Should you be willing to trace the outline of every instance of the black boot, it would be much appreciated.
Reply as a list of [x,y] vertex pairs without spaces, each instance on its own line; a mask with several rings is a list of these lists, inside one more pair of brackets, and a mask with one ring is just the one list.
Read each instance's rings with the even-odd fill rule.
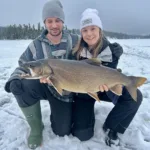
[[111,145],[113,145],[118,146],[120,141],[118,137],[117,132],[114,131],[110,129],[104,124],[103,126],[103,130],[107,135],[105,139],[106,146],[107,145],[111,147]]

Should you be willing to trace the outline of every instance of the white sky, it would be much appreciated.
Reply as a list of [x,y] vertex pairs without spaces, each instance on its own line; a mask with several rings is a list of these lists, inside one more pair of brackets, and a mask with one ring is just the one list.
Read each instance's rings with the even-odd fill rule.
[[[105,30],[133,34],[150,34],[150,16],[149,18],[150,10],[150,1],[148,0],[123,0],[125,1],[117,0],[112,0],[114,1],[106,0],[60,0],[63,4],[66,17],[66,24],[67,24],[69,28],[79,28],[79,22],[81,14],[85,9],[89,7],[98,9],[99,10],[99,14],[100,16]],[[12,0],[14,1],[6,0],[0,0],[0,26],[2,26],[12,24],[26,24],[30,23],[33,24],[37,24],[38,22],[42,22],[41,16],[42,8],[44,4],[47,0]]]

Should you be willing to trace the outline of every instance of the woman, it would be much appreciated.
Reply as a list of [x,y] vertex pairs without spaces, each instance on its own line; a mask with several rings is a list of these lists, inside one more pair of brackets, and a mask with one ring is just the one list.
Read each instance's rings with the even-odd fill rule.
[[[95,9],[90,9],[88,8],[83,12],[80,23],[81,39],[78,44],[73,51],[73,59],[80,60],[91,58],[97,58],[101,60],[102,61],[102,65],[112,68],[116,69],[118,64],[119,59],[123,52],[122,47],[117,43],[111,43],[104,37],[102,23],[99,16],[98,15],[98,11]],[[123,134],[131,122],[137,111],[141,103],[142,99],[142,95],[140,91],[138,89],[137,92],[138,98],[137,102],[134,101],[129,94],[127,90],[123,86],[123,91],[122,96],[118,96],[114,94],[108,89],[107,85],[102,85],[104,86],[100,86],[100,91],[98,94],[101,100],[107,101],[109,102],[113,102],[115,106],[114,107],[109,114],[103,126],[103,130],[106,131],[104,132],[109,131],[106,139],[106,144],[110,146],[112,145],[110,144],[117,144],[114,141],[119,141],[117,133],[121,133]],[[95,101],[89,96],[86,94],[78,94],[75,96],[74,113],[76,113],[79,109],[83,109],[85,110],[84,106],[79,105],[82,108],[79,108],[78,102],[82,100],[84,102],[82,103],[91,101],[89,102],[93,103],[88,107],[88,109],[85,114],[76,114],[75,117],[78,117],[83,118],[87,116],[91,119],[88,120],[91,121],[91,127],[95,128],[94,127],[95,120],[94,113],[94,105]],[[73,126],[74,127],[80,125],[80,122],[75,122]],[[83,122],[85,120],[83,119],[79,121]]]

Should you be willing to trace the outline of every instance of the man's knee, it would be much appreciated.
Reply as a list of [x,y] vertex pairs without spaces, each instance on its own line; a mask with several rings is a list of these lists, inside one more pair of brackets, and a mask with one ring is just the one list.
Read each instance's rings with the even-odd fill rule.
[[[55,116],[55,118],[51,113],[50,117],[51,125],[53,131],[56,135],[61,136],[69,135],[71,133],[71,129],[72,125],[71,117],[70,116],[69,118],[70,114],[69,115],[67,118],[61,117]],[[68,115],[64,116],[66,117]],[[59,115],[61,115],[60,113]]]
[[36,80],[26,80],[22,79],[24,80],[12,80],[10,83],[10,91],[15,95],[20,95],[24,93],[26,93],[32,91],[32,89],[36,89],[36,90],[40,91],[38,87],[40,86],[39,82]]
[[58,127],[55,126],[55,128],[52,124],[52,129],[55,134],[59,136],[63,136],[68,135],[71,133],[71,127],[66,125],[61,125]]
[[10,91],[15,95],[21,95],[23,92],[22,84],[21,80],[14,80],[10,82]]
[[23,85],[22,84],[22,80],[13,80],[12,82],[11,80],[10,86],[10,90],[15,97],[19,106],[22,107],[26,107],[31,106],[25,101],[27,100],[24,94]]
[[[10,86],[10,90],[15,97],[20,107],[26,107],[30,106],[34,104],[35,104],[39,99],[40,101],[39,94],[35,92],[38,85],[36,82],[37,81],[27,80],[13,80],[12,82],[11,80]],[[34,88],[35,90],[33,90]]]
[[86,141],[93,137],[94,133],[94,128],[90,128],[86,129],[78,130],[72,132],[73,136],[77,137],[80,141]]

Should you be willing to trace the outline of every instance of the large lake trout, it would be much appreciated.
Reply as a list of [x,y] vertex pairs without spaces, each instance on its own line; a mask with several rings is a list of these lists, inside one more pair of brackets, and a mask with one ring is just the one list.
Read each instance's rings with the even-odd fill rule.
[[[137,98],[137,87],[141,86],[147,80],[145,77],[127,76],[124,74],[120,72],[115,69],[109,68],[101,65],[97,66],[98,65],[92,65],[88,62],[78,61],[74,60],[58,59],[43,59],[41,60],[33,61],[22,64],[22,67],[27,68],[30,70],[30,75],[22,75],[22,78],[31,79],[39,79],[45,77],[50,79],[52,83],[52,84],[59,94],[62,95],[63,91],[64,90],[77,93],[86,93],[92,97],[96,100],[100,100],[97,95],[97,93],[99,90],[99,86],[105,84],[106,84],[111,91],[118,95],[122,95],[122,89],[121,91],[120,85],[124,85],[127,89],[131,96],[136,102]],[[92,62],[95,59],[91,59]]]

